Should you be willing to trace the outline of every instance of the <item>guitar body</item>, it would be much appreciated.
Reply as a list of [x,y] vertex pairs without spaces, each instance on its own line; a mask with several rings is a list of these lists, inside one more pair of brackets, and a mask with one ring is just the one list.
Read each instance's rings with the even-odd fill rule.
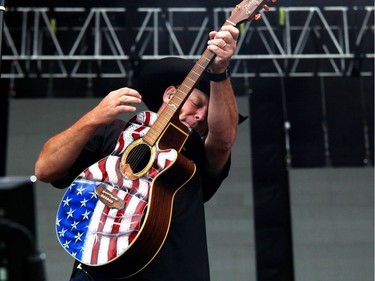
[[[56,223],[56,229],[58,240],[63,248],[78,261],[88,266],[97,267],[113,278],[125,278],[135,274],[145,267],[156,255],[165,241],[170,225],[174,197],[176,193],[195,173],[195,164],[179,153],[188,135],[186,130],[170,123],[154,147],[144,142],[144,137],[159,115],[148,111],[139,113],[128,122],[119,137],[115,149],[111,154],[84,170],[72,183],[62,198],[57,214]],[[173,139],[176,144],[165,144]]]

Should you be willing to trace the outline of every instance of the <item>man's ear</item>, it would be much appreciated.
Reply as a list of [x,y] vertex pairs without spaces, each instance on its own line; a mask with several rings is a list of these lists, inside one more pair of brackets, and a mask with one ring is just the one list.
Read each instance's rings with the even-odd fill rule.
[[164,103],[168,103],[171,98],[176,91],[177,90],[175,86],[172,85],[168,87],[165,91],[163,95],[163,101]]

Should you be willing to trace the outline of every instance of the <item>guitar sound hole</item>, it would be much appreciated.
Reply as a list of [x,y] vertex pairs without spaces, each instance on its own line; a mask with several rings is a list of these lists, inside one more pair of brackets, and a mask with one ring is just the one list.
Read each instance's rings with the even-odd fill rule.
[[142,171],[147,165],[149,162],[151,155],[151,151],[148,145],[144,144],[140,144],[132,149],[129,153],[125,163],[129,164],[133,172],[134,173],[138,173]]

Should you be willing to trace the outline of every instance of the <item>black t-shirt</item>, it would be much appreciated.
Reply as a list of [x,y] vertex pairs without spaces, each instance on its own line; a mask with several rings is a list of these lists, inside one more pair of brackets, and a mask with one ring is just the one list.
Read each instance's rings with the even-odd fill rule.
[[[174,201],[172,219],[168,235],[161,249],[157,255],[146,268],[141,271],[137,276],[145,279],[133,279],[137,280],[168,281],[174,280],[183,281],[209,281],[209,270],[206,235],[204,207],[204,203],[212,197],[229,171],[230,162],[229,160],[225,170],[220,177],[214,178],[209,178],[204,172],[202,168],[205,165],[203,140],[196,134],[192,133],[189,137],[181,153],[196,163],[197,170],[192,179],[177,192]],[[110,125],[99,129],[90,141],[89,141],[74,165],[71,167],[69,175],[65,178],[52,184],[59,188],[64,188],[68,186],[72,183],[79,173],[92,164],[109,155],[113,150],[117,142],[119,136],[124,127],[125,122],[121,120],[116,120]],[[100,276],[100,269],[93,272],[90,267],[84,267],[94,278],[94,280],[109,280],[104,276]],[[134,280],[131,278],[125,280]]]

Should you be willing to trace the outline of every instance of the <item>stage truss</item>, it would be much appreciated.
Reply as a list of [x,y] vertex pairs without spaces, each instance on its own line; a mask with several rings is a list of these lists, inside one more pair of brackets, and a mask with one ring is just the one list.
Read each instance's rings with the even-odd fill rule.
[[[219,7],[213,9],[201,8],[119,8],[41,8],[19,7],[9,9],[5,14],[3,51],[2,58],[2,78],[90,78],[94,77],[113,78],[130,78],[138,62],[144,60],[153,60],[172,55],[196,59],[203,53],[208,37],[208,31],[219,29],[233,8]],[[374,59],[374,6],[352,8],[341,6],[323,7],[311,6],[309,7],[271,7],[270,11],[262,12],[262,20],[243,23],[239,27],[241,33],[237,50],[232,62],[232,76],[238,78],[261,77],[306,77],[323,76],[327,77],[356,75],[373,77]]]

